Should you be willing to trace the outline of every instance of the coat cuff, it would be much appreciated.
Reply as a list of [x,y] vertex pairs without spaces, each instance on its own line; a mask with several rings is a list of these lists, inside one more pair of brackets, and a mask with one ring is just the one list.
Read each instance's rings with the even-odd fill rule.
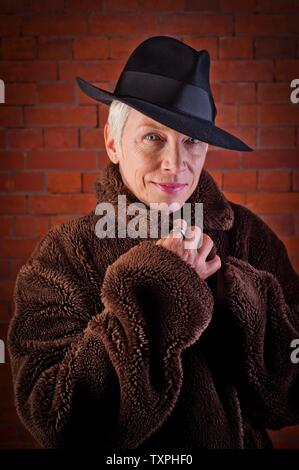
[[[195,270],[175,253],[162,246],[149,241],[143,241],[123,254],[107,269],[101,291],[103,304],[118,317],[124,328],[128,337],[136,336],[134,332],[134,328],[140,320],[150,335],[154,335],[158,345],[164,353],[169,347],[176,351],[180,351],[188,347],[196,341],[207,327],[211,319],[214,304],[213,295],[207,283],[198,276]],[[136,304],[141,315],[137,318],[134,314]]]

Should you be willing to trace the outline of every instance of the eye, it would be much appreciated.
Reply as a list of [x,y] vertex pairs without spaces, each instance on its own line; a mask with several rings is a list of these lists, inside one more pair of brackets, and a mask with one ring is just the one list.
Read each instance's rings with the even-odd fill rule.
[[197,139],[191,137],[188,139],[194,140],[192,141],[194,142],[190,142],[190,140],[189,141],[190,143],[197,144],[201,142],[199,141],[201,140]]
[[146,139],[150,136],[154,136],[159,137],[157,134],[153,133],[150,133],[146,135],[145,138],[145,139],[150,141],[154,141],[157,139]]

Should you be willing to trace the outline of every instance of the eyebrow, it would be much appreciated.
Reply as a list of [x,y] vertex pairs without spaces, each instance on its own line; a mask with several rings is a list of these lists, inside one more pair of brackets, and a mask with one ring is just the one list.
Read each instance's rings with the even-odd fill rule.
[[152,123],[148,123],[146,124],[142,124],[137,127],[139,130],[139,128],[148,127],[154,127],[162,130],[166,128],[161,126],[158,124]]

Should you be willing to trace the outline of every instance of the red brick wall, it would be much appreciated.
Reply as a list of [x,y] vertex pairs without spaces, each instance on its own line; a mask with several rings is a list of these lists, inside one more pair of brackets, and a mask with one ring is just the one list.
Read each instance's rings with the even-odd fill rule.
[[[249,207],[268,223],[285,243],[295,267],[299,272],[299,170],[299,106],[290,103],[290,80],[299,77],[299,0],[129,0],[125,1],[71,0],[0,0],[0,78],[6,82],[6,104],[0,104],[0,199],[2,216],[0,227],[0,338],[5,339],[12,308],[11,301],[16,274],[40,238],[53,225],[85,213],[94,208],[93,181],[107,160],[102,133],[109,107],[97,104],[81,93],[75,83],[75,76],[79,75],[112,92],[129,53],[145,38],[159,34],[175,36],[198,49],[208,48],[212,59],[211,71],[212,87],[218,111],[216,123],[239,136],[256,149],[253,154],[211,148],[205,164],[228,197]],[[0,447],[31,447],[36,445],[19,421],[14,410],[9,365],[0,365]],[[277,447],[299,447],[299,426],[271,434]]]

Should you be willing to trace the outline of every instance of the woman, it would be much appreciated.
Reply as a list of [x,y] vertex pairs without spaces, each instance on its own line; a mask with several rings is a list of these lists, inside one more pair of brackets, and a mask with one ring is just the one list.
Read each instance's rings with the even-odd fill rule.
[[[282,242],[262,220],[248,209],[227,200],[204,167],[208,144],[249,151],[245,143],[214,125],[216,110],[209,86],[209,56],[206,50],[198,52],[173,38],[157,36],[144,41],[131,55],[112,95],[80,79],[79,84],[88,95],[111,106],[104,132],[106,148],[110,161],[95,184],[97,203],[110,203],[116,209],[119,195],[125,195],[128,203],[145,203],[147,220],[151,203],[165,203],[168,208],[187,204],[204,203],[203,232],[194,223],[194,210],[189,226],[183,219],[169,221],[174,229],[166,236],[154,238],[112,237],[100,238],[96,232],[99,215],[94,213],[52,228],[38,245],[18,275],[14,295],[16,307],[9,331],[8,342],[15,388],[15,403],[22,422],[43,447],[99,447],[103,449],[135,449],[266,448],[272,445],[265,428],[276,429],[299,422],[299,393],[298,366],[290,360],[291,341],[299,335],[299,281]],[[187,249],[184,236],[196,244]]]

